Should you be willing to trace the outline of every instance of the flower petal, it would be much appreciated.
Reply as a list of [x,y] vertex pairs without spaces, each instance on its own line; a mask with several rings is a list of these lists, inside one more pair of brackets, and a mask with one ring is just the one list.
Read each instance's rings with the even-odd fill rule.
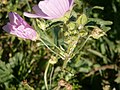
[[51,17],[50,17],[43,12],[42,11],[38,6],[39,5],[35,5],[33,8],[33,9],[36,14],[29,13],[25,12],[23,13],[24,15],[25,16],[33,18],[40,18],[51,19]]
[[25,11],[24,15],[28,17],[37,18],[53,19],[59,18],[63,16],[64,16],[64,15],[70,8],[73,4],[73,1],[75,0],[43,0],[45,1],[40,1],[39,4],[34,6],[33,9],[36,14],[26,13]]
[[20,17],[17,13],[10,12],[8,15],[10,20],[10,23],[13,24],[20,25],[23,21],[25,25],[27,24],[24,20],[24,19]]
[[36,14],[33,14],[25,12],[22,14],[27,17],[36,18],[40,18],[40,16]]
[[10,33],[11,29],[9,27],[9,22],[8,24],[2,27],[2,29],[9,33]]
[[2,27],[3,29],[4,30],[9,33],[17,36],[21,38],[28,39],[35,41],[37,38],[37,33],[28,23],[27,25],[27,21],[26,23],[23,18],[22,18],[16,13],[14,13],[10,12],[9,15],[10,22],[8,23],[6,23],[8,24]]
[[23,12],[24,16],[34,18],[43,18],[48,19],[52,19],[52,17],[49,17],[48,15],[48,17],[35,14],[31,14],[31,13],[24,12],[24,14]]
[[15,14],[16,13],[11,12],[7,15],[9,16],[10,23],[15,24],[17,24],[18,18]]
[[69,10],[69,1],[67,0],[46,0],[44,1],[40,1],[38,5],[41,10],[46,14],[51,17],[56,18],[62,17],[66,12],[67,11]]
[[43,12],[42,11],[38,6],[39,5],[36,5],[32,8],[36,14],[42,16],[48,16]]
[[74,0],[68,0],[69,2],[69,7],[71,8],[74,2]]
[[40,1],[38,5],[41,10],[50,17],[57,17],[56,11],[55,13],[54,10],[50,9],[53,8],[53,4],[52,6],[50,2],[49,4],[49,1]]

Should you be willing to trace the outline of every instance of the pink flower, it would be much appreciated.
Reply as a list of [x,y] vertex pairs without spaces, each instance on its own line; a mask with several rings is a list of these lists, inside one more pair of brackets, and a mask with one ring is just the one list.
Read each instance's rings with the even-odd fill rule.
[[26,23],[23,18],[20,17],[17,13],[11,12],[10,11],[9,16],[10,22],[7,23],[7,25],[3,26],[3,30],[4,30],[9,33],[17,36],[24,39],[29,39],[35,41],[37,38],[37,32],[33,29],[32,28],[28,23],[27,25],[27,21]]
[[70,9],[73,4],[74,0],[43,0],[45,1],[40,1],[39,4],[34,6],[33,9],[35,13],[36,14],[33,14],[25,12],[24,13],[25,16],[33,18],[38,18],[53,19],[59,18],[63,16],[64,16],[65,13]]

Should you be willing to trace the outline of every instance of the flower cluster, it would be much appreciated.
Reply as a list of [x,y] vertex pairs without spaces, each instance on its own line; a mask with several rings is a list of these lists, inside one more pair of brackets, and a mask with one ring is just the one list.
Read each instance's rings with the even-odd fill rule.
[[[37,18],[52,19],[60,18],[60,17],[64,16],[65,13],[70,9],[73,4],[73,1],[75,0],[43,0],[45,1],[40,1],[38,5],[35,5],[33,8],[33,12],[34,10],[35,14],[31,14],[31,13],[24,12],[24,16],[30,17],[33,18]],[[9,16],[10,22],[7,23],[7,25],[3,26],[3,30],[4,30],[9,33],[17,36],[24,39],[29,39],[35,41],[37,40],[37,32],[28,24],[27,23],[27,22],[16,13],[12,12],[10,12],[8,16]]]

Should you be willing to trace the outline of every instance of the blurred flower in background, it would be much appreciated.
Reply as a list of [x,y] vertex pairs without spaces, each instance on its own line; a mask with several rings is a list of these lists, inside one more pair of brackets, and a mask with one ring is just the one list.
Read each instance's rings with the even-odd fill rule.
[[20,17],[17,13],[11,12],[10,11],[9,16],[10,22],[7,23],[7,25],[3,26],[3,30],[4,30],[9,33],[17,36],[24,39],[29,39],[35,41],[37,38],[37,33],[30,25],[25,22],[27,21],[24,21],[24,19]]
[[35,13],[36,14],[33,14],[25,12],[24,13],[25,16],[33,18],[38,18],[53,19],[59,18],[63,16],[64,16],[65,13],[69,10],[70,10],[70,9],[73,4],[74,0],[43,0],[45,1],[40,1],[39,4],[34,6],[33,9]]
[[1,3],[3,4],[7,4],[7,0],[0,0]]

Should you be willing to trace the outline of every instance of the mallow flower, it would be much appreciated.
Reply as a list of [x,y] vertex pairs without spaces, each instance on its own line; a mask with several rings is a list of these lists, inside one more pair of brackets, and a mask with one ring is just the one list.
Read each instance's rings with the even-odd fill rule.
[[60,18],[65,15],[65,14],[69,9],[70,11],[70,9],[73,4],[74,0],[43,0],[45,1],[40,1],[38,5],[36,5],[32,8],[35,13],[35,14],[24,12],[24,16],[30,17],[33,18],[38,18],[51,19],[55,19]]
[[27,22],[16,13],[12,12],[11,12],[8,14],[10,22],[7,23],[7,25],[3,26],[3,30],[4,30],[9,33],[13,35],[15,35],[21,38],[25,39],[29,39],[33,41],[37,40],[37,33]]

